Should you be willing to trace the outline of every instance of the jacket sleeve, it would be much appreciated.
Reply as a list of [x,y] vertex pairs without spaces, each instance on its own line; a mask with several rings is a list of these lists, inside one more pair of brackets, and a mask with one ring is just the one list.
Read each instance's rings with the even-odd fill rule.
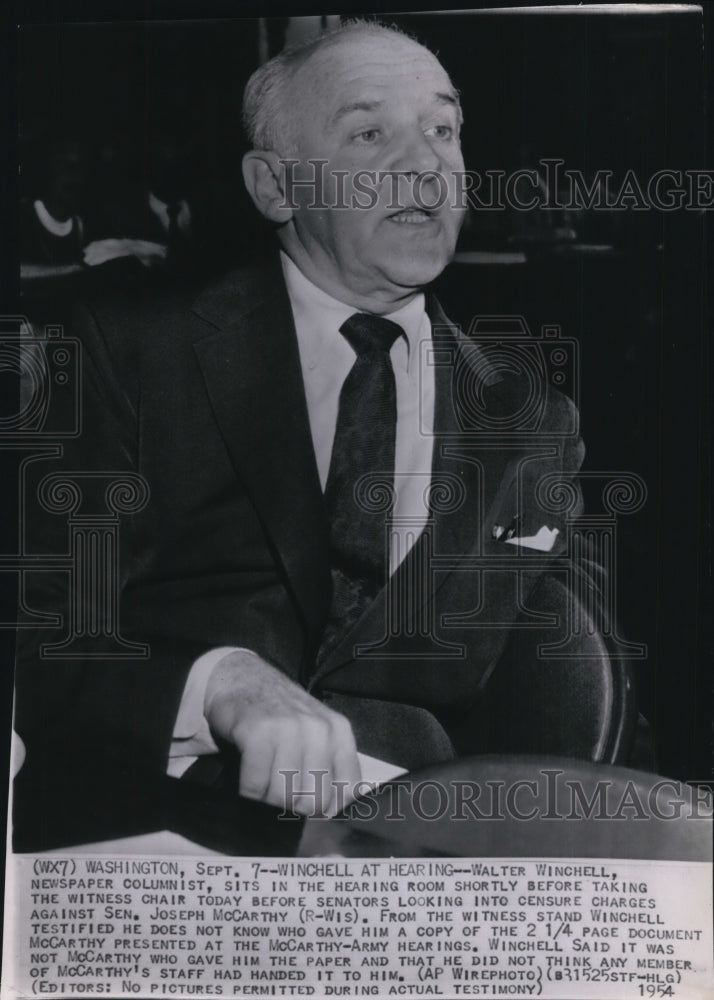
[[[43,438],[52,443],[22,465],[22,549],[40,568],[23,573],[17,651],[15,725],[30,755],[71,747],[79,755],[106,755],[137,769],[164,769],[185,679],[193,662],[206,650],[200,643],[174,642],[165,636],[138,635],[125,599],[131,563],[136,559],[134,532],[137,509],[148,500],[146,484],[138,472],[136,398],[121,376],[101,329],[87,309],[79,309],[68,339],[73,392],[50,398]],[[51,366],[45,391],[53,393]]]

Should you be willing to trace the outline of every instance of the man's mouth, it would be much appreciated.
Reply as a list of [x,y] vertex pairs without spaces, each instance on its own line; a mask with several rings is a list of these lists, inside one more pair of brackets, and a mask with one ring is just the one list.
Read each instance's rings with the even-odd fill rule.
[[430,221],[434,218],[434,214],[430,210],[415,208],[411,208],[402,210],[388,217],[390,221],[400,224],[415,225],[422,225]]

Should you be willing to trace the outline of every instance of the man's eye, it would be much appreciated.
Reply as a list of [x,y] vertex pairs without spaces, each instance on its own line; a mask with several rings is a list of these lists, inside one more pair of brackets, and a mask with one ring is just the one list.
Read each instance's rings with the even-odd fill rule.
[[439,139],[451,139],[454,134],[454,129],[449,125],[435,125],[425,131],[427,136]]
[[359,143],[364,144],[372,144],[376,142],[380,135],[380,129],[373,128],[362,130],[352,138]]

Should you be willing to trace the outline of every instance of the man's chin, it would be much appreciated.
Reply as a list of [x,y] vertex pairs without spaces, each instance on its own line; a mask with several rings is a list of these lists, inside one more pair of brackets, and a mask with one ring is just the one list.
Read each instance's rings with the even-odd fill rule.
[[450,261],[451,256],[438,256],[434,255],[426,259],[421,258],[405,257],[401,259],[392,259],[389,266],[385,270],[391,282],[399,287],[416,291],[428,285],[439,277]]

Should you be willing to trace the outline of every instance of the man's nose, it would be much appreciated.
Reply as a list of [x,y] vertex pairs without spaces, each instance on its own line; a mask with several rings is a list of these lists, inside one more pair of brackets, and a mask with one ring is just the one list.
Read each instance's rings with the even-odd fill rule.
[[440,157],[428,138],[420,131],[404,135],[396,145],[391,160],[390,167],[394,172],[414,175],[429,171],[438,171],[441,165]]

